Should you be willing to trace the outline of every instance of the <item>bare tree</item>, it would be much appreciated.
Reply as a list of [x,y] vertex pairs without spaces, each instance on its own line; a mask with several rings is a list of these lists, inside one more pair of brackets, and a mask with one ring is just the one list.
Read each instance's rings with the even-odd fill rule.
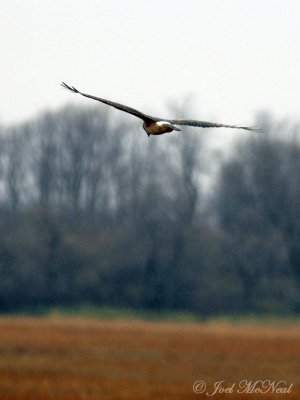
[[[234,157],[222,166],[216,192],[217,210],[221,227],[230,235],[235,256],[235,266],[242,282],[244,295],[243,304],[247,309],[253,305],[266,277],[279,277],[283,280],[288,280],[292,268],[295,277],[299,280],[299,259],[300,249],[298,244],[300,237],[300,210],[297,199],[300,186],[298,175],[300,148],[299,139],[294,138],[291,142],[291,137],[288,132],[282,137],[282,126],[273,126],[268,118],[264,127],[266,134],[261,137],[251,137],[238,143],[234,153]],[[290,292],[285,294],[281,292],[280,296],[293,296],[294,291],[291,285]],[[281,136],[275,133],[281,131]]]
[[28,165],[26,163],[26,156],[29,133],[29,126],[23,126],[21,130],[12,128],[9,131],[7,135],[3,140],[3,151],[2,156],[3,174],[4,196],[5,200],[12,211],[17,211],[21,207],[23,202],[29,197],[26,188],[29,181]]

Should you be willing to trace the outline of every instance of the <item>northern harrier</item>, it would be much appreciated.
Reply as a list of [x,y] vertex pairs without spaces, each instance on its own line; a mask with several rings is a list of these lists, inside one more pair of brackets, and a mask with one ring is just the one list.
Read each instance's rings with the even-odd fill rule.
[[160,135],[174,130],[177,131],[182,131],[174,125],[187,125],[196,127],[209,128],[215,128],[222,127],[227,128],[242,129],[257,132],[261,132],[262,130],[258,128],[254,127],[250,127],[235,125],[231,125],[214,123],[202,121],[187,119],[172,119],[172,120],[149,116],[137,110],[127,106],[114,102],[91,95],[83,93],[78,90],[74,87],[69,87],[66,83],[62,82],[61,85],[74,93],[78,93],[85,97],[93,99],[99,101],[115,108],[133,115],[143,120],[143,128],[146,132],[148,136],[153,135]]

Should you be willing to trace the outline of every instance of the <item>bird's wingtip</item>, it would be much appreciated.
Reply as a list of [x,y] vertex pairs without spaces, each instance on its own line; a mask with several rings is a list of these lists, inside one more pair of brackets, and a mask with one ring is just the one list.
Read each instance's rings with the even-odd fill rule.
[[242,129],[258,133],[264,133],[264,130],[262,128],[255,126],[247,127],[249,126],[235,126],[236,128],[241,129]]
[[79,92],[74,86],[70,86],[66,84],[66,83],[62,81],[61,84],[62,87],[71,91],[75,93],[79,93]]
[[250,127],[250,130],[257,133],[264,133],[264,130],[261,128],[257,126],[252,126],[254,127]]

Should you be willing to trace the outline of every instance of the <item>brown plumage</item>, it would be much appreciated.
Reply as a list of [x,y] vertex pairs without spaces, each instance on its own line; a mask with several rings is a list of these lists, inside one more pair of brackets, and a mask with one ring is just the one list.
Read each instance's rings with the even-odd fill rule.
[[114,102],[91,95],[83,93],[78,90],[74,87],[68,86],[66,83],[62,82],[61,85],[74,93],[78,93],[85,97],[90,98],[96,100],[113,107],[119,110],[126,112],[135,116],[143,120],[143,127],[146,132],[148,136],[153,135],[160,135],[174,130],[178,131],[182,130],[174,125],[185,126],[190,126],[206,128],[217,128],[222,127],[226,128],[241,129],[257,132],[262,132],[262,130],[258,128],[254,127],[250,127],[235,125],[231,125],[214,123],[196,120],[184,119],[166,119],[150,116],[130,107]]

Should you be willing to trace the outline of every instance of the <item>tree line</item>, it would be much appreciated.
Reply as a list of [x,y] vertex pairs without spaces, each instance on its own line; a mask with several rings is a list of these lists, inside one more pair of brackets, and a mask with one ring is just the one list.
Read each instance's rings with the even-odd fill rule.
[[183,133],[147,138],[132,122],[95,108],[81,108],[69,106],[55,112],[45,112],[29,122],[0,128],[0,308],[1,312],[84,303],[156,310],[187,310],[203,315],[226,313],[265,312],[299,312],[300,258],[300,157],[299,128],[297,124],[276,122],[267,114],[257,115],[257,123],[265,129],[264,135],[246,134],[236,141],[231,152],[219,160],[216,173],[208,147],[209,138],[197,130],[188,129]]

